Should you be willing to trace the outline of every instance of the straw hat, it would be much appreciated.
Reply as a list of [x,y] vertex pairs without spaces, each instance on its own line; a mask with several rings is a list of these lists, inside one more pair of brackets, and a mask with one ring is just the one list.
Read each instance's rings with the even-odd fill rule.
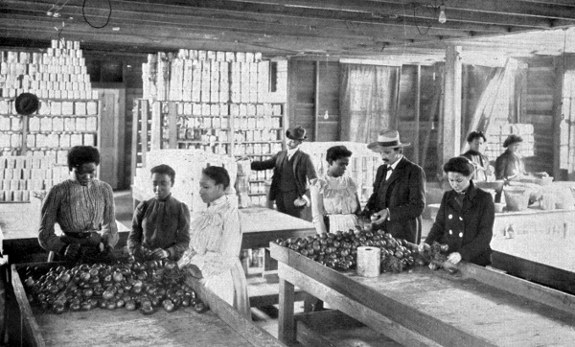
[[378,136],[377,141],[370,143],[367,147],[372,150],[375,151],[386,148],[398,148],[403,147],[410,146],[410,143],[401,143],[399,133],[397,130],[382,130]]

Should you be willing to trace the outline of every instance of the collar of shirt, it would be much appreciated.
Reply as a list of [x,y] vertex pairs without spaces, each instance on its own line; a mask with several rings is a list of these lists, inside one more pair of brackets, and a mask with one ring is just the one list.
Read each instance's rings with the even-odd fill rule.
[[209,204],[208,208],[217,206],[225,204],[227,201],[228,200],[227,195],[224,194],[224,195],[219,198],[216,199]]
[[290,160],[293,155],[299,150],[299,147],[298,147],[294,149],[288,149],[287,152],[288,160]]
[[388,165],[388,172],[391,168],[391,170],[395,170],[400,161],[403,159],[403,155],[401,155],[399,159],[392,164],[390,165]]

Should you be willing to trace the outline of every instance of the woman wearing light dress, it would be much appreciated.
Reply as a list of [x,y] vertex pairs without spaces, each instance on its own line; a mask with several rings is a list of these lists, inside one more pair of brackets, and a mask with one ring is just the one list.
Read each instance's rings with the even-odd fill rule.
[[350,176],[344,175],[352,153],[344,146],[335,146],[328,149],[326,155],[326,159],[328,166],[326,173],[322,176],[312,182],[310,189],[312,200],[312,211],[313,221],[317,232],[320,233],[354,230],[358,224],[358,214],[361,209],[357,192],[357,186]]
[[189,247],[178,262],[178,266],[192,276],[200,278],[203,285],[247,317],[250,317],[249,305],[245,275],[239,259],[242,237],[239,213],[237,208],[225,193],[230,183],[230,179],[226,170],[221,167],[212,166],[203,170],[200,182],[200,197],[208,205],[208,209],[192,220],[190,230],[190,242]]

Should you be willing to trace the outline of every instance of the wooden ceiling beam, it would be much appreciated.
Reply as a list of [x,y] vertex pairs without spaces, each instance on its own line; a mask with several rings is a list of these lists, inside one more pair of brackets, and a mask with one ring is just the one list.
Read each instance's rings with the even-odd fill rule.
[[[267,36],[250,33],[234,32],[222,32],[216,33],[211,30],[199,30],[188,31],[175,28],[159,28],[151,26],[126,27],[117,32],[113,31],[94,30],[85,24],[70,23],[66,25],[61,35],[65,37],[81,38],[87,41],[98,37],[97,42],[106,41],[130,45],[131,41],[126,40],[125,37],[133,38],[142,37],[134,42],[152,43],[158,46],[169,45],[173,40],[186,43],[178,48],[197,48],[197,42],[211,41],[225,43],[239,43],[253,47],[251,51],[258,50],[258,47],[267,48],[271,50],[280,50],[293,54],[301,52],[314,52],[330,54],[337,54],[338,50],[377,52],[381,51],[384,45],[369,40],[324,38],[318,37],[308,37],[304,38],[284,35]],[[22,30],[24,34],[32,32],[43,32],[54,39],[58,33],[53,29],[54,23],[46,20],[43,31],[37,20],[24,19],[13,16],[8,17],[0,16],[1,21],[0,28],[0,35],[6,32],[14,33],[14,30],[7,31],[12,27]],[[143,30],[146,34],[142,35]]]
[[[282,23],[258,23],[219,18],[193,17],[182,15],[170,15],[169,18],[162,15],[147,13],[135,14],[123,11],[116,11],[110,22],[109,27],[115,26],[122,27],[126,25],[136,26],[141,25],[152,25],[170,27],[178,27],[184,29],[211,29],[218,32],[230,30],[249,32],[266,35],[279,35],[328,37],[337,38],[368,39],[379,42],[411,42],[417,39],[422,41],[421,35],[412,28],[408,30],[400,28],[384,30],[380,27],[363,24],[325,23],[325,25],[290,25]],[[41,11],[10,10],[3,12],[8,16],[17,16],[21,18],[43,20],[48,19],[59,25],[62,20],[49,18]],[[441,40],[442,38],[468,36],[464,33],[452,32],[448,35],[442,31],[437,34],[434,30],[421,27],[420,31],[428,34],[422,40]],[[68,8],[60,11],[62,18],[74,17],[76,22],[79,21],[78,16],[74,9]],[[98,23],[106,20],[100,16],[94,16]]]
[[[188,6],[146,5],[130,1],[122,1],[114,5],[113,18],[123,14],[130,17],[141,18],[144,13],[156,15],[158,21],[162,21],[163,16],[168,17],[163,21],[176,20],[194,22],[206,21],[213,25],[221,25],[224,29],[227,23],[232,23],[235,29],[245,29],[273,33],[274,29],[281,30],[283,25],[284,32],[292,30],[299,35],[314,35],[316,31],[326,30],[330,35],[351,36],[373,36],[375,40],[382,36],[396,36],[395,41],[399,39],[408,40],[417,40],[421,39],[422,34],[434,37],[438,39],[450,37],[473,36],[485,33],[509,33],[509,26],[484,25],[472,24],[466,26],[465,30],[461,30],[461,26],[453,22],[443,25],[436,20],[420,19],[408,17],[404,18],[383,20],[370,16],[368,21],[363,18],[333,19],[328,17],[323,18],[288,16],[290,15],[266,14],[265,16],[260,13],[221,10],[209,8],[192,8]],[[11,10],[34,11],[31,7],[32,1],[8,1]],[[78,16],[81,11],[80,6],[68,5],[59,12],[66,15]],[[42,16],[45,12],[43,7],[34,10]],[[99,11],[100,16],[105,14]]]

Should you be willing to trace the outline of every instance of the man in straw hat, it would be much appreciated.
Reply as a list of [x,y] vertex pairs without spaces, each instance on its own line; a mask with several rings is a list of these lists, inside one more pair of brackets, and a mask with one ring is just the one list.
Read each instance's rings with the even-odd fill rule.
[[384,164],[378,168],[373,193],[369,199],[364,212],[370,215],[373,222],[374,228],[385,230],[397,238],[403,238],[410,242],[418,244],[421,237],[421,215],[425,206],[425,173],[421,167],[413,163],[403,156],[403,148],[411,144],[401,142],[398,130],[385,130],[380,132],[377,141],[369,144],[368,148],[380,154]]
[[270,159],[263,161],[255,161],[251,163],[251,170],[261,170],[274,169],[269,195],[269,199],[276,202],[277,210],[284,213],[300,218],[304,207],[309,205],[309,200],[305,194],[308,188],[308,181],[317,177],[315,169],[309,155],[301,151],[299,148],[303,141],[307,139],[306,130],[300,126],[286,130],[286,137],[289,139],[287,143],[287,150],[280,151]]

